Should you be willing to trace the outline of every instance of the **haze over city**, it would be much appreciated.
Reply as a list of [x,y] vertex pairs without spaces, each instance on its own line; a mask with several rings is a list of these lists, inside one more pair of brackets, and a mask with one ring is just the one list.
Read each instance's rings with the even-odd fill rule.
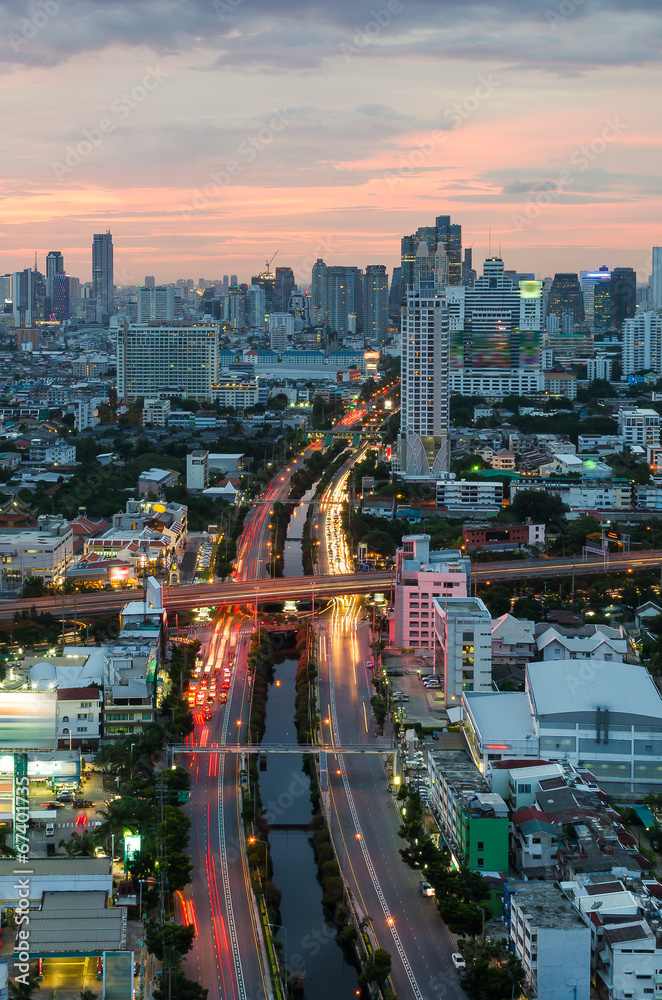
[[390,268],[399,263],[399,237],[443,210],[463,219],[464,241],[478,260],[499,249],[509,267],[541,276],[609,264],[633,266],[642,280],[650,273],[650,246],[659,243],[659,123],[649,110],[659,77],[660,23],[654,3],[508,2],[458,5],[429,0],[320,4],[255,0],[190,0],[173,6],[152,0],[61,0],[29,5],[8,0],[0,4],[0,28],[5,76],[14,96],[6,108],[2,267],[26,267],[56,244],[66,255],[68,270],[88,280],[90,233],[111,228],[116,239],[116,284],[139,282],[147,272],[164,281],[234,272],[247,281],[274,251],[302,277],[316,257],[358,266],[377,260]]

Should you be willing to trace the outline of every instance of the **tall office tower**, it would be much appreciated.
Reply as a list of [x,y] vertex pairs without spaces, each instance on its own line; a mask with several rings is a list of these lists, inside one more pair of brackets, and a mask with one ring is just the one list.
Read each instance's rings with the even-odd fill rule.
[[52,303],[53,297],[53,278],[55,274],[64,273],[64,263],[63,254],[58,251],[50,251],[46,257],[46,294]]
[[251,284],[246,291],[245,296],[245,306],[246,324],[249,329],[256,331],[264,332],[266,320],[266,297],[264,288],[255,284]]
[[662,313],[650,312],[637,313],[635,317],[624,319],[622,334],[622,356],[623,372],[625,376],[650,370],[662,374]]
[[289,311],[293,316],[295,321],[294,326],[295,331],[300,331],[311,325],[310,308],[310,297],[305,291],[296,289],[290,295]]
[[365,270],[363,289],[363,334],[372,343],[381,345],[386,342],[388,335],[388,278],[385,265],[368,265]]
[[288,311],[292,291],[296,288],[293,270],[289,267],[277,267],[275,271],[276,276],[273,301],[273,308],[275,312],[283,313]]
[[450,397],[450,347],[448,305],[447,298],[436,291],[433,281],[418,278],[415,274],[414,285],[408,289],[402,320],[401,424],[398,448],[399,474],[409,478],[437,478],[450,468],[449,419]]
[[574,313],[572,309],[564,309],[561,316],[561,332],[562,336],[572,336],[575,328]]
[[388,307],[389,317],[393,320],[397,319],[399,324],[402,299],[401,284],[402,267],[394,267],[392,274],[389,292],[389,298]]
[[146,275],[144,279],[144,288],[155,288],[156,284],[155,277],[152,275]]
[[362,288],[363,274],[359,268],[352,266],[331,266],[327,268],[328,325],[331,330],[342,336],[352,333],[360,332],[363,320],[362,297]]
[[276,311],[274,306],[276,283],[276,272],[266,271],[252,277],[251,284],[261,287],[264,291],[265,295],[265,314],[268,318],[271,312]]
[[314,326],[325,326],[328,319],[328,269],[323,259],[319,258],[313,266],[312,270],[311,287],[311,319]]
[[58,272],[53,276],[52,289],[52,312],[56,319],[61,322],[70,319],[70,288],[68,276],[64,273]]
[[229,276],[227,275],[223,275],[222,284],[222,294],[227,296],[230,282],[229,281]]
[[636,310],[636,272],[630,267],[613,269],[611,279],[611,324],[616,330],[621,330],[625,319],[634,317]]
[[470,247],[465,249],[461,272],[462,276],[462,285],[469,286],[473,283],[477,276],[475,271],[473,269],[472,248]]
[[99,322],[107,323],[114,310],[113,247],[111,232],[107,230],[106,234],[94,234],[92,248],[92,278],[93,296],[97,301],[97,317]]
[[602,285],[609,284],[611,279],[611,271],[606,265],[602,265],[597,271],[580,271],[580,282],[583,296],[585,317],[586,322],[593,327],[595,326],[595,290],[598,285]]
[[421,227],[412,235],[403,237],[401,241],[401,288],[403,299],[406,293],[406,289],[414,283],[414,264],[419,244],[424,241],[427,245],[429,253],[435,253],[439,247],[447,253],[449,264],[449,285],[462,285],[461,236],[461,226],[452,224],[449,216],[439,216],[435,221],[435,225],[430,227]]
[[247,286],[234,284],[229,286],[228,295],[226,302],[226,318],[229,322],[233,330],[245,329],[247,325],[247,315],[246,302]]
[[492,371],[532,368],[539,365],[541,340],[542,312],[542,281],[524,281],[516,284],[505,275],[504,263],[499,257],[485,260],[483,275],[463,291],[464,295],[463,315],[453,321],[451,356],[453,368]]
[[270,345],[273,350],[281,353],[287,350],[288,342],[288,337],[293,339],[294,331],[294,316],[289,313],[283,312],[279,313],[272,313],[269,318],[269,327]]
[[230,285],[238,285],[237,275],[236,274],[230,276]]
[[612,302],[612,297],[611,274],[608,281],[601,281],[594,285],[592,292],[593,302],[593,327],[597,330],[606,330],[610,328],[611,324]]
[[584,309],[582,292],[577,273],[557,273],[554,277],[547,304],[547,312],[556,314],[560,318],[565,310],[572,310],[575,323],[584,322]]
[[6,303],[11,302],[12,274],[6,274],[0,277],[0,309],[2,309]]
[[139,286],[137,293],[137,323],[142,324],[150,322],[170,322],[175,320],[175,289],[173,285],[155,287]]
[[119,399],[130,400],[140,397],[156,398],[160,395],[207,400],[212,399],[212,387],[218,381],[219,365],[219,326],[210,324],[173,323],[169,324],[125,324],[117,339],[117,390]]
[[14,273],[12,277],[12,301],[14,321],[15,326],[23,325],[27,327],[31,326],[39,319],[44,319],[44,301],[46,297],[46,285],[43,275],[36,270],[26,268],[22,271]]
[[651,306],[653,310],[658,310],[662,309],[662,247],[652,247],[652,254],[651,294]]

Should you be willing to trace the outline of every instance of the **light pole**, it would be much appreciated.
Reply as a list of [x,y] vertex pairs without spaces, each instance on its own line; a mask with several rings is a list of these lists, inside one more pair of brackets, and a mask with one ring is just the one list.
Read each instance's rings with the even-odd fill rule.
[[254,631],[258,632],[257,631],[258,627],[258,597],[259,587],[255,586],[255,604],[254,627]]
[[285,936],[285,947],[284,968],[285,973],[284,980],[287,984],[287,964],[288,942],[287,928],[280,924],[268,923],[267,925],[270,929],[275,928],[284,932]]
[[[249,839],[249,843],[262,843],[265,847],[265,884],[268,880],[268,870],[269,848],[268,842],[259,838],[252,836]],[[264,892],[264,885],[263,890]]]

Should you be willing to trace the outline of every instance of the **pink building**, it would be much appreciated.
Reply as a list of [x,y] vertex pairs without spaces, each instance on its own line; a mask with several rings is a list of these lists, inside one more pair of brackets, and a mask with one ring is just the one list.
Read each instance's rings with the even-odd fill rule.
[[433,599],[468,597],[470,587],[470,560],[457,550],[430,551],[430,536],[425,534],[403,536],[403,546],[396,552],[395,581],[395,604],[393,637],[395,647],[405,649],[434,649],[435,641]]

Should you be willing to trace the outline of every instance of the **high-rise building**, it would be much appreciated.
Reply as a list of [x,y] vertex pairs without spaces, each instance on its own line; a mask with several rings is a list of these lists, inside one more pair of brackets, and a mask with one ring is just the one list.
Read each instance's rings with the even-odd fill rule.
[[450,352],[448,299],[436,291],[433,284],[422,282],[414,274],[414,284],[408,288],[402,323],[401,426],[398,447],[398,462],[400,474],[405,477],[438,479],[450,466],[449,423],[450,390],[449,386]]
[[43,275],[35,269],[26,268],[20,272],[15,272],[12,276],[12,298],[14,325],[30,327],[39,319],[44,319],[44,301],[46,297],[46,284]]
[[462,285],[461,234],[461,226],[451,223],[450,216],[438,216],[435,221],[435,225],[430,227],[421,227],[412,235],[403,237],[401,241],[401,289],[403,302],[408,288],[414,284],[414,264],[420,242],[426,242],[429,254],[434,254],[440,248],[444,250],[448,258],[449,268],[449,285]]
[[264,290],[265,298],[265,316],[268,317],[272,311],[276,311],[274,306],[276,287],[276,272],[266,271],[252,277],[251,284],[259,287]]
[[117,339],[117,390],[119,399],[154,398],[159,395],[212,400],[212,388],[218,380],[219,364],[219,326],[210,324],[172,323],[168,324],[125,324]]
[[137,323],[142,324],[150,322],[170,322],[175,320],[175,289],[173,285],[166,286],[139,286],[137,294]]
[[342,336],[361,331],[363,321],[362,298],[362,272],[359,268],[352,266],[334,266],[327,267],[327,279],[328,327],[333,331]]
[[662,312],[649,312],[638,313],[633,317],[624,319],[622,331],[623,344],[622,349],[622,358],[623,372],[625,376],[652,370],[662,375]]
[[462,291],[463,296],[456,296],[461,309],[453,323],[451,364],[454,369],[509,370],[539,366],[542,317],[542,282],[533,280],[522,281],[517,284],[505,276],[504,263],[500,258],[490,258],[484,262],[483,275]]
[[257,331],[264,332],[265,328],[266,314],[266,296],[264,288],[259,285],[251,284],[246,291],[245,296],[245,309],[246,325],[249,329]]
[[46,294],[52,303],[53,297],[53,278],[55,274],[64,273],[64,263],[63,254],[58,251],[50,251],[46,257]]
[[152,275],[146,275],[144,281],[144,288],[155,288],[156,284],[155,277]]
[[311,287],[311,320],[315,326],[325,326],[328,319],[328,269],[323,259],[319,258],[313,266],[312,270]]
[[281,353],[288,349],[288,337],[293,339],[294,333],[294,316],[289,313],[283,312],[281,313],[272,313],[269,318],[269,327],[270,345],[273,350]]
[[462,285],[469,286],[472,284],[476,277],[476,273],[473,269],[472,252],[472,248],[470,247],[465,249],[464,254],[464,258],[462,264]]
[[52,313],[58,321],[62,322],[70,319],[70,296],[69,277],[64,273],[58,272],[53,276],[52,283]]
[[556,314],[561,319],[563,312],[567,310],[572,310],[575,323],[584,322],[584,308],[582,291],[577,273],[557,273],[554,277],[547,304],[547,312]]
[[230,276],[230,285],[237,285],[238,283],[237,275],[235,274]]
[[607,330],[611,327],[612,305],[612,297],[611,274],[608,281],[601,281],[593,286],[592,295],[593,326],[595,330]]
[[273,296],[273,312],[286,313],[289,309],[291,293],[296,287],[293,271],[291,267],[276,267],[275,274],[275,284]]
[[94,235],[92,247],[92,278],[93,296],[97,301],[98,322],[107,323],[114,310],[113,244],[111,232],[109,232]]
[[[597,286],[609,286],[611,278],[611,271],[606,265],[602,265],[597,271],[580,271],[580,282],[582,290],[584,305],[585,320],[590,326],[595,327],[595,293]],[[603,298],[599,295],[599,301]]]
[[402,299],[401,282],[402,267],[394,267],[393,269],[389,292],[389,301],[388,305],[389,317],[393,320],[397,320],[399,327],[399,322]]
[[229,277],[227,274],[223,276],[222,283],[222,294],[227,297],[230,282],[229,281]]
[[651,294],[651,306],[653,310],[658,310],[662,309],[662,247],[652,247],[652,254]]
[[368,265],[365,270],[363,289],[363,333],[370,343],[382,345],[386,342],[388,334],[388,278],[385,265]]
[[616,268],[612,271],[611,282],[611,326],[618,330],[622,329],[624,320],[634,317],[636,310],[636,272],[630,267]]
[[226,313],[225,317],[230,323],[232,329],[236,330],[245,329],[247,325],[247,286],[234,284],[229,286],[228,295],[226,302]]

